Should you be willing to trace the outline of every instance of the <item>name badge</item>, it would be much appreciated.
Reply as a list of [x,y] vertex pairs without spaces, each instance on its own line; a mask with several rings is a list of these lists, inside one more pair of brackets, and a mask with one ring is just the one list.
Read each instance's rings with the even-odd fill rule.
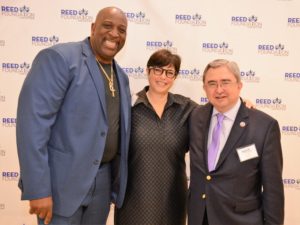
[[259,157],[258,156],[257,150],[256,149],[255,144],[251,144],[251,145],[245,147],[237,148],[237,152],[240,160],[240,162],[245,162],[243,161],[249,160],[255,158]]

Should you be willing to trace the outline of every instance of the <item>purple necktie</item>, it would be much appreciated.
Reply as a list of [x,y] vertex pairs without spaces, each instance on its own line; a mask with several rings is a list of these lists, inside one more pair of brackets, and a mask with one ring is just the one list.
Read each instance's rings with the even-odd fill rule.
[[208,148],[208,167],[209,171],[211,171],[215,169],[215,165],[216,157],[218,152],[220,140],[220,136],[222,129],[222,124],[224,117],[224,115],[220,113],[218,113],[217,115],[216,113],[217,119],[217,123],[214,128],[212,135],[212,140],[210,145]]

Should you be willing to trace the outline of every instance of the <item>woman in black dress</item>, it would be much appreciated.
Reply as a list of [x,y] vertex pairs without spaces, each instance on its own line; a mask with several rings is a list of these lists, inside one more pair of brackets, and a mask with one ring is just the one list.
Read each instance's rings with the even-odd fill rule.
[[115,225],[184,225],[186,221],[187,175],[186,174],[185,155],[188,149],[188,118],[192,110],[197,104],[188,98],[175,94],[169,92],[179,72],[181,60],[179,56],[164,49],[155,52],[149,59],[147,65],[147,70],[149,85],[137,94],[137,98],[132,108],[132,124],[130,148],[129,153],[128,184],[124,203],[122,209],[115,209]]

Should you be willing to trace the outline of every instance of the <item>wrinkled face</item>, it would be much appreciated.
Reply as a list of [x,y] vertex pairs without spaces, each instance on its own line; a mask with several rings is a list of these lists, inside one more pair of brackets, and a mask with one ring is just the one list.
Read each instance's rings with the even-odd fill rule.
[[164,70],[161,70],[163,71],[159,76],[159,72],[161,71],[156,71],[153,67],[153,69],[147,69],[148,74],[149,86],[149,91],[154,92],[158,94],[167,94],[170,89],[173,85],[174,81],[176,77],[175,76],[171,77],[169,77],[165,74],[167,73],[172,74],[172,71],[175,75],[175,67],[172,65],[167,65],[169,66],[158,67]]
[[121,50],[125,43],[126,39],[127,24],[127,20],[124,14],[119,10],[115,8],[109,8],[100,12],[100,13],[97,17],[96,22],[92,24],[91,31],[90,42],[95,55],[101,62],[106,63],[110,63],[116,54]]
[[210,68],[205,75],[205,79],[203,87],[206,93],[207,97],[211,104],[213,104],[216,109],[220,112],[226,112],[232,108],[237,102],[239,98],[241,89],[242,87],[242,83],[237,81],[237,80],[233,73],[225,66],[223,66],[216,68]]

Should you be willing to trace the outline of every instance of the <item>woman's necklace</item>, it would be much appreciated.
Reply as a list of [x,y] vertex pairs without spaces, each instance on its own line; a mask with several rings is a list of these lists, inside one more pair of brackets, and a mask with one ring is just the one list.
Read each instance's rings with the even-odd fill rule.
[[96,60],[102,71],[107,79],[109,84],[109,88],[111,92],[113,98],[114,96],[115,98],[115,92],[116,90],[114,89],[113,76],[113,68],[111,63],[111,73],[110,78],[104,69],[101,64],[98,60],[97,58]]

